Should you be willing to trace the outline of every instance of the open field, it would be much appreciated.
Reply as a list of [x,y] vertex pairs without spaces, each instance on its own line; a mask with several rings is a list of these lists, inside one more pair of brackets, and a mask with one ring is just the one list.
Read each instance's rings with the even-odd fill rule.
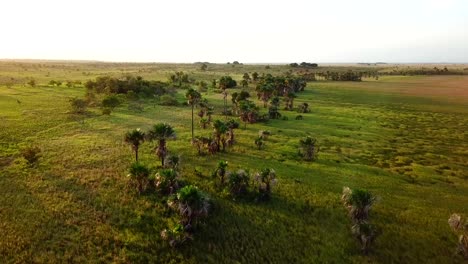
[[[291,70],[286,66],[272,65],[270,70],[258,65],[209,65],[208,71],[200,71],[198,65],[148,64],[45,63],[39,64],[0,62],[0,80],[16,79],[11,88],[0,86],[0,258],[5,263],[38,262],[219,263],[462,263],[461,257],[454,256],[457,239],[446,222],[452,213],[468,214],[468,76],[389,76],[361,82],[310,82],[304,92],[298,94],[295,104],[308,102],[312,111],[303,115],[305,120],[295,120],[296,112],[280,111],[289,120],[271,120],[267,123],[251,124],[236,130],[237,144],[220,154],[199,156],[190,144],[190,108],[186,106],[159,106],[146,99],[143,112],[134,112],[125,104],[119,107],[109,116],[103,116],[98,108],[91,108],[86,116],[71,115],[68,99],[85,95],[85,87],[47,87],[49,80],[87,80],[106,75],[119,76],[126,74],[141,75],[146,79],[166,81],[171,72],[183,70],[196,80],[210,80],[228,74],[239,80],[244,72],[254,71],[281,74]],[[169,151],[181,155],[181,176],[210,194],[214,202],[213,214],[195,235],[194,242],[172,250],[160,236],[160,231],[175,221],[174,213],[167,209],[163,200],[151,195],[136,195],[127,190],[127,169],[133,158],[133,153],[123,141],[124,132],[134,128],[147,129],[158,121],[173,124],[178,140],[168,142]],[[268,166],[275,169],[279,180],[270,203],[261,203],[232,201],[217,192],[210,175],[219,160],[229,160],[229,169],[247,168],[254,172]],[[371,212],[372,221],[382,232],[368,256],[363,256],[350,230],[350,221],[340,199],[343,186],[368,189],[380,198]],[[301,161],[297,156],[299,139],[308,135],[316,137],[321,147],[319,159],[312,163]],[[29,145],[40,146],[43,155],[36,167],[29,167],[19,153],[21,149]],[[152,166],[160,165],[152,151],[152,143],[144,143],[140,152],[142,162]],[[210,90],[202,95],[216,106],[215,119],[221,118],[222,96]],[[262,151],[253,144],[259,130],[266,129],[273,132]],[[38,86],[33,88],[22,85],[29,78],[37,79]],[[211,135],[212,129],[203,130],[197,127],[196,135]],[[178,91],[178,99],[182,103],[185,91]],[[255,93],[252,83],[247,90]]]

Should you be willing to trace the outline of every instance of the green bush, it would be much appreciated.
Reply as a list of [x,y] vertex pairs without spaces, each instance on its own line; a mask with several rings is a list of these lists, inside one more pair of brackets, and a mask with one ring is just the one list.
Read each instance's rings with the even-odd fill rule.
[[177,106],[179,104],[176,98],[173,96],[166,94],[167,95],[163,95],[160,97],[160,101],[159,104],[165,106]]

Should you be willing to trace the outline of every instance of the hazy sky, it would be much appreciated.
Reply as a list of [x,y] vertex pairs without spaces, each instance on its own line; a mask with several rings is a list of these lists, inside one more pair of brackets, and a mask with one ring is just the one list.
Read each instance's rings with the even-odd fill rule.
[[304,0],[272,1],[244,0],[229,1],[219,0],[178,0],[174,1],[142,0],[0,0],[0,58],[69,59],[119,61],[188,62],[202,61],[223,62],[237,60],[241,62],[373,62],[377,61],[392,62],[468,62],[468,0],[330,0],[324,1]]

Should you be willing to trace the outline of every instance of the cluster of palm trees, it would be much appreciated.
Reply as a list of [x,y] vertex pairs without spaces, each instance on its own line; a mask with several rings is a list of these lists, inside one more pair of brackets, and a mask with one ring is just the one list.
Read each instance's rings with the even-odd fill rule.
[[270,200],[272,188],[277,183],[276,174],[274,170],[270,168],[266,168],[251,175],[248,170],[240,169],[236,171],[227,171],[228,162],[223,160],[218,162],[217,168],[212,172],[212,177],[218,179],[218,187],[223,190],[225,190],[234,198],[246,197],[250,194],[256,200]]
[[378,232],[374,226],[370,224],[369,217],[370,210],[372,206],[376,201],[376,197],[366,190],[356,189],[352,190],[348,187],[343,187],[343,193],[341,198],[344,205],[348,211],[348,214],[352,222],[352,232],[360,243],[362,252],[367,255],[371,246],[378,234]]
[[161,160],[161,165],[163,166],[168,153],[167,145],[166,144],[168,140],[176,139],[176,134],[172,126],[166,123],[160,123],[155,125],[146,133],[140,130],[139,128],[126,133],[124,138],[125,142],[129,144],[132,148],[135,153],[135,162],[138,163],[139,159],[139,148],[142,143],[146,141],[157,141],[157,145],[154,150],[156,154]]
[[195,136],[191,143],[196,147],[199,155],[203,155],[207,152],[210,154],[214,154],[221,151],[225,151],[227,146],[232,146],[235,142],[235,138],[234,129],[237,129],[239,127],[239,123],[235,119],[230,119],[225,122],[220,120],[216,120],[212,123],[213,133],[213,137]]
[[[176,135],[174,129],[168,124],[164,123],[160,123],[153,126],[149,131],[145,133],[139,129],[132,130],[126,133],[124,139],[126,143],[130,144],[135,154],[135,162],[129,167],[130,186],[136,189],[140,195],[149,189],[155,190],[158,195],[168,196],[168,206],[176,211],[180,218],[178,224],[174,227],[170,229],[166,229],[161,232],[161,237],[169,242],[170,246],[177,246],[191,239],[194,226],[198,220],[208,215],[210,204],[208,196],[194,185],[187,185],[183,186],[178,174],[179,157],[175,156],[168,157],[167,140],[174,139]],[[138,162],[138,156],[140,145],[146,141],[157,141],[157,145],[155,148],[155,153],[161,160],[161,170],[153,174],[150,168]]]

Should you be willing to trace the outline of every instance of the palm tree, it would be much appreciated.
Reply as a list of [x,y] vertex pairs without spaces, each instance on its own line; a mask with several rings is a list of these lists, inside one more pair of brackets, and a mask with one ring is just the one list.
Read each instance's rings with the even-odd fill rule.
[[201,94],[192,88],[190,88],[186,93],[185,97],[186,96],[188,104],[191,105],[192,109],[192,123],[191,130],[192,140],[193,142],[194,136],[194,107],[201,99]]
[[174,193],[179,187],[178,176],[177,172],[173,169],[165,169],[158,172],[155,176],[155,186],[157,190],[163,194],[168,194],[170,195]]
[[130,167],[128,177],[130,177],[130,185],[136,188],[139,194],[146,190],[147,187],[149,182],[150,169],[147,167],[141,164],[137,163],[133,163]]
[[220,151],[221,142],[223,142],[223,151],[225,148],[225,140],[224,136],[228,129],[228,128],[225,123],[219,120],[217,120],[213,122],[214,135],[216,140],[217,146],[217,150]]
[[152,129],[149,131],[147,136],[150,141],[156,140],[158,141],[158,145],[156,148],[156,152],[157,156],[161,159],[162,166],[164,167],[164,161],[167,154],[168,153],[166,143],[167,140],[173,139],[177,138],[174,129],[169,124],[165,123],[160,123],[155,125],[154,125]]
[[241,169],[236,172],[232,172],[228,173],[228,189],[232,196],[236,197],[246,193],[249,185],[250,177],[249,173],[244,170]]
[[184,227],[185,231],[191,228],[195,221],[202,217],[206,217],[208,214],[210,206],[210,202],[208,196],[196,187],[192,185],[187,185],[179,190],[177,193],[176,200],[169,201],[169,206],[173,208],[177,209],[181,217],[181,223]]
[[135,153],[135,157],[137,163],[138,161],[138,154],[140,143],[141,145],[144,141],[145,137],[144,131],[143,133],[138,127],[137,129],[130,131],[128,131],[125,135],[124,139],[126,143],[130,144],[132,148]]
[[261,171],[255,174],[255,181],[256,181],[258,185],[258,189],[260,196],[261,199],[266,200],[270,199],[271,193],[271,187],[276,184],[277,180],[276,178],[276,174],[274,170],[270,168],[266,168]]
[[235,142],[234,133],[234,129],[240,128],[239,127],[239,122],[233,119],[230,119],[226,124],[227,127],[229,131],[228,132],[228,138],[227,142],[229,146],[232,146]]
[[457,252],[463,255],[465,259],[468,259],[468,219],[466,218],[463,220],[461,215],[457,214],[452,214],[448,222],[453,231],[458,235],[459,235],[459,238]]
[[285,95],[285,110],[292,110],[293,108],[293,106],[294,98],[298,97],[291,91],[289,92]]
[[370,247],[372,243],[375,239],[377,237],[378,233],[375,227],[369,223],[369,213],[372,206],[376,202],[376,197],[372,195],[369,191],[360,189],[352,190],[348,187],[343,187],[343,193],[341,198],[345,206],[348,210],[349,216],[353,222],[352,231],[360,243],[361,245],[361,249],[364,254],[367,254]]
[[300,148],[301,148],[303,152],[301,154],[307,162],[308,161],[314,161],[317,157],[317,155],[319,151],[319,147],[315,145],[317,140],[308,136],[304,139],[301,139],[300,142]]
[[347,208],[349,212],[350,217],[355,223],[359,223],[368,220],[369,216],[369,212],[376,199],[376,197],[372,195],[369,191],[360,189],[352,190],[348,187],[344,187],[343,190],[342,200],[344,204]]
[[227,172],[226,169],[228,165],[228,162],[226,161],[219,161],[216,169],[213,173],[213,177],[219,177],[221,185],[224,185],[226,173]]
[[256,139],[255,138],[255,143],[259,150],[261,149],[264,144],[263,138],[264,137],[260,136]]

